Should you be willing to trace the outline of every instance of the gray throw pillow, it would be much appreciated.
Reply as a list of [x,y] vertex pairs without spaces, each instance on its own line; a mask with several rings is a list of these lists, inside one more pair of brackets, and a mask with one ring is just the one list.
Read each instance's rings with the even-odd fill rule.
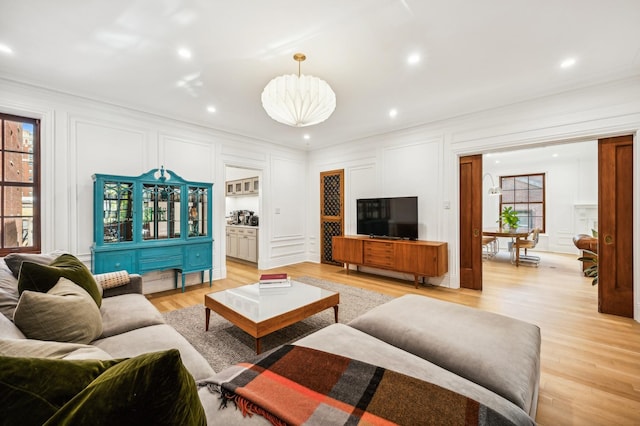
[[42,254],[30,253],[11,253],[4,257],[5,262],[15,278],[18,278],[19,272],[23,262],[26,261],[42,265],[48,265],[56,259],[63,252],[55,252],[53,253]]
[[31,339],[18,339],[0,338],[0,356],[38,358],[61,359],[93,359],[108,360],[114,358],[102,350],[94,346],[82,344],[63,342],[46,341]]
[[19,299],[18,284],[17,280],[13,275],[6,265],[2,265],[0,261],[0,313],[4,314],[7,318],[12,319],[15,308]]
[[27,340],[26,337],[12,321],[7,317],[3,314],[0,314],[0,339]]
[[14,314],[14,323],[28,338],[61,342],[88,343],[96,339],[102,332],[102,320],[100,311],[91,296],[85,290],[66,278],[60,278],[57,284],[46,293],[37,292],[26,290],[22,293]]

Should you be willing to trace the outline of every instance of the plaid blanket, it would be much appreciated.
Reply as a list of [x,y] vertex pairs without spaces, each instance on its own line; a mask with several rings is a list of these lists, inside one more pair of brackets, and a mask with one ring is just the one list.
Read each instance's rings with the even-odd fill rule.
[[511,421],[490,408],[455,392],[421,380],[379,367],[341,356],[295,345],[285,345],[253,364],[243,363],[236,366],[238,373],[229,380],[216,386],[214,390],[221,394],[221,408],[225,408],[230,401],[246,415],[259,414],[275,425],[390,425],[394,424],[409,425],[447,424],[452,425],[514,425]]

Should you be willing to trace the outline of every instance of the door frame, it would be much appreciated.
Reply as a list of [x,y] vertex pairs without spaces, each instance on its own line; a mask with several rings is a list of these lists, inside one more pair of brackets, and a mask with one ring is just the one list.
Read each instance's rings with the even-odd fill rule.
[[[463,164],[466,181],[460,180],[460,206],[464,204],[464,211],[472,213],[469,215],[459,215],[460,223],[459,247],[460,259],[460,287],[482,291],[482,226],[483,186],[482,182],[483,170],[483,155],[473,155],[459,157],[459,163],[460,176],[463,176]],[[464,221],[466,228],[462,230]],[[463,243],[467,245],[463,251]],[[462,191],[464,186],[466,190]]]
[[[266,248],[264,242],[267,238],[259,238],[262,232],[267,236],[268,223],[266,215],[264,214],[263,195],[265,184],[265,171],[263,167],[257,165],[243,164],[232,162],[223,162],[222,171],[222,182],[218,187],[222,188],[221,193],[217,194],[224,201],[220,207],[223,213],[217,222],[221,226],[222,232],[219,239],[220,243],[215,245],[215,248],[221,252],[221,266],[224,266],[224,274],[226,277],[226,217],[226,193],[227,167],[237,168],[255,171],[258,173],[260,180],[258,196],[259,214],[258,239],[257,269],[266,269],[263,265],[264,260],[268,257],[264,255]],[[217,224],[214,216],[214,227]]]
[[[614,136],[633,135],[634,140],[633,169],[633,184],[637,193],[640,188],[640,126],[637,121],[635,126],[615,124],[608,126],[603,122],[595,122],[593,128],[589,129],[575,130],[572,124],[551,129],[555,133],[542,136],[528,136],[528,131],[514,136],[506,143],[503,138],[496,137],[494,141],[488,141],[484,140],[481,146],[477,148],[472,147],[472,139],[466,140],[458,146],[454,143],[448,143],[450,148],[446,165],[450,172],[445,174],[453,177],[450,187],[444,189],[451,196],[445,203],[450,204],[454,211],[454,216],[450,225],[452,240],[458,242],[460,237],[460,172],[459,165],[461,157],[479,154],[485,155],[492,152],[557,145],[567,143],[596,140]],[[634,295],[634,319],[640,323],[640,196],[633,199],[633,229],[634,251],[633,255]],[[460,288],[460,248],[457,242],[450,250],[450,288]],[[540,129],[536,129],[530,133],[535,133]]]
[[628,157],[629,148],[633,153],[634,145],[633,137],[628,136],[598,139],[598,259],[598,312],[633,317],[633,275],[628,273],[633,270],[633,261],[631,266],[626,258],[629,251],[633,252],[633,235],[628,233],[629,226],[633,227],[633,212],[628,211],[629,205],[633,206],[633,184],[630,189],[628,185],[633,178],[628,175],[629,165],[628,160],[634,161]]

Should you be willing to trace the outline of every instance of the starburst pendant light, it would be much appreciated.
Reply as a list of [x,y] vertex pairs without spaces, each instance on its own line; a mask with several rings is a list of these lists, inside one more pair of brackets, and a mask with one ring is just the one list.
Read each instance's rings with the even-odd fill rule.
[[261,97],[263,107],[269,116],[276,121],[293,127],[305,127],[323,122],[332,114],[336,106],[336,96],[330,86],[324,81],[314,76],[300,74],[300,63],[307,58],[303,53],[296,53],[293,57],[298,63],[298,75],[293,74],[279,76],[270,81],[264,89]]

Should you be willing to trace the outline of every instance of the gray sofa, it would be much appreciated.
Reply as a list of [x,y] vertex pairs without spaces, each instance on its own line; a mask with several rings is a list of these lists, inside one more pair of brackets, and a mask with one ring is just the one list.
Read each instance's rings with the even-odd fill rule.
[[62,359],[106,359],[129,358],[145,353],[165,350],[174,348],[179,350],[183,362],[196,381],[212,376],[214,372],[205,359],[189,343],[186,339],[164,321],[161,315],[142,293],[142,278],[138,275],[130,275],[130,281],[126,285],[104,290],[100,311],[102,318],[102,334],[95,340],[87,344],[67,343],[28,339],[11,320],[19,299],[17,288],[17,280],[1,259],[0,262],[0,355],[10,356],[39,357]]
[[[455,391],[495,410],[515,424],[522,425],[535,424],[540,368],[540,332],[537,326],[495,314],[421,296],[407,295],[377,307],[347,324],[333,324],[299,340],[293,344],[346,356],[415,377]],[[70,359],[103,359],[132,357],[148,352],[177,348],[187,369],[201,385],[222,382],[235,373],[234,367],[215,373],[201,355],[174,329],[165,323],[161,315],[142,293],[142,278],[133,274],[126,285],[104,291],[101,309],[103,331],[100,337],[89,344],[59,343],[27,339],[10,319],[18,301],[17,282],[4,263],[0,262],[0,355]],[[220,395],[203,386],[197,390],[209,424],[268,425],[268,421],[259,416],[245,417],[232,407],[220,410]]]
[[[417,295],[405,295],[375,308],[347,324],[333,324],[299,340],[294,344],[337,354],[362,361],[427,381],[469,397],[493,409],[518,426],[535,424],[540,372],[540,331],[537,326],[514,319],[484,311]],[[261,417],[243,418],[237,410],[230,409],[218,410],[217,395],[213,393],[205,394],[201,388],[200,396],[211,424],[269,424]],[[236,369],[232,367],[216,374],[208,381],[220,384],[236,374]]]

